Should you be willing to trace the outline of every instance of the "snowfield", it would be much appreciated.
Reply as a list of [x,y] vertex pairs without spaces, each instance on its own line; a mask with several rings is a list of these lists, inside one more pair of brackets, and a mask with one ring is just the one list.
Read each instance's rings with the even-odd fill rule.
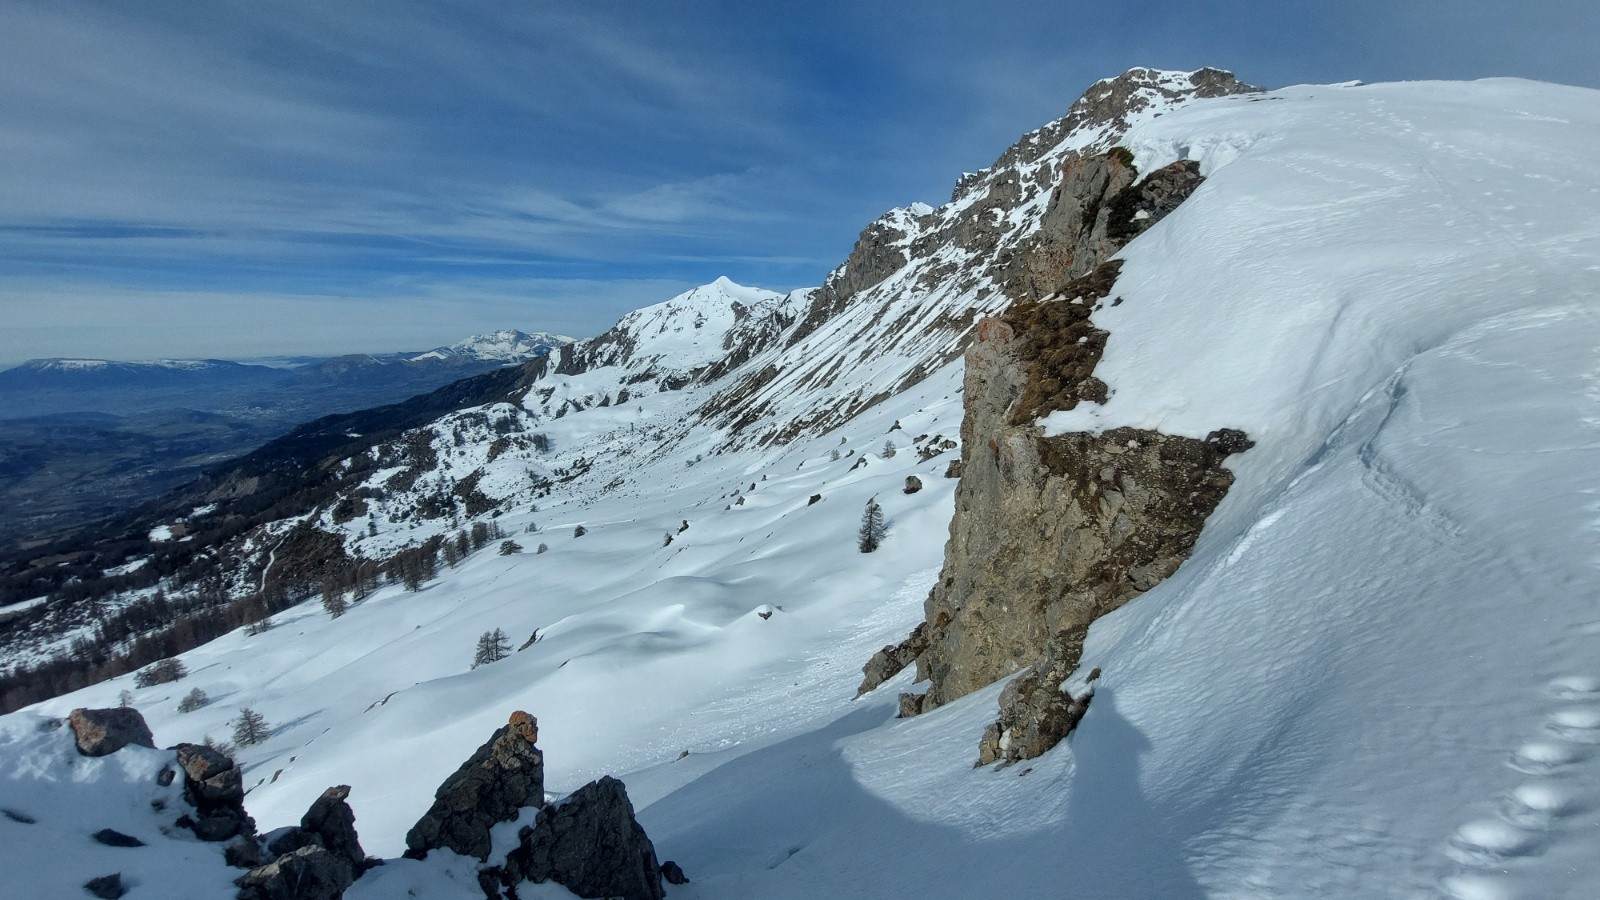
[[[0,719],[0,805],[40,821],[0,820],[0,859],[18,895],[65,896],[118,863],[83,835],[102,827],[143,830],[158,750],[87,761],[72,753],[69,731],[40,731],[41,718],[131,695],[162,745],[225,736],[240,707],[257,709],[275,729],[269,741],[242,750],[250,810],[263,831],[294,823],[326,786],[347,783],[367,852],[394,858],[437,785],[518,708],[537,715],[550,792],[565,793],[606,772],[623,779],[662,860],[677,860],[692,880],[669,897],[1460,898],[1591,898],[1600,890],[1600,184],[1600,92],[1519,81],[1312,86],[1186,104],[1140,120],[1123,140],[1142,171],[1194,157],[1209,178],[1187,202],[1126,248],[1114,298],[1093,316],[1111,335],[1098,370],[1112,397],[1044,420],[1051,433],[1135,426],[1198,437],[1221,427],[1244,429],[1257,445],[1229,462],[1238,479],[1176,575],[1091,628],[1082,665],[1103,670],[1091,708],[1072,738],[1039,759],[1001,770],[972,766],[1000,684],[911,720],[893,718],[909,673],[856,701],[861,663],[912,628],[942,560],[955,482],[942,476],[957,450],[920,459],[917,448],[961,434],[959,360],[831,431],[783,445],[730,450],[722,429],[691,418],[709,390],[661,391],[548,419],[533,394],[526,411],[558,449],[550,467],[588,456],[594,469],[497,520],[524,551],[500,557],[491,544],[415,594],[390,585],[333,620],[313,600],[254,637],[240,631],[184,655],[187,679],[142,690],[123,677]],[[723,281],[633,316],[651,323],[658,370],[706,365],[743,306],[793,302]],[[226,896],[228,871],[195,859],[215,850],[175,836],[121,853],[149,861],[132,896]],[[347,896],[480,897],[472,861],[442,853],[373,870]],[[554,399],[601,396],[620,376],[601,370],[544,381]],[[833,390],[871,396],[902,374],[864,357]],[[870,498],[885,506],[889,536],[877,553],[857,553],[854,531]],[[477,636],[500,627],[521,647],[501,662],[470,669]],[[213,702],[184,715],[175,706],[195,686]],[[466,447],[457,474],[488,464]],[[547,884],[522,896],[571,896]]]

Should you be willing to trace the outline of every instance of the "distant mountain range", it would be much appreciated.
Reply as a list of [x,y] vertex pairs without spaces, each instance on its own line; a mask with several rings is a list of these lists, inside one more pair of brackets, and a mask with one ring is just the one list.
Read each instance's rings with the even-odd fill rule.
[[0,554],[146,501],[225,460],[247,452],[299,425],[328,415],[395,403],[465,378],[535,359],[573,340],[562,335],[504,329],[429,350],[275,360],[270,364],[215,359],[134,361],[70,358],[37,359],[0,372],[0,502],[8,512],[0,520]]
[[[120,414],[175,407],[223,413],[240,404],[258,413],[282,407],[292,420],[328,401],[349,410],[371,402],[391,402],[497,366],[527,361],[573,340],[566,336],[504,329],[425,351],[300,358],[285,366],[216,359],[173,359],[137,361],[71,358],[36,359],[0,372],[0,420],[84,412]],[[307,389],[340,396],[303,397]],[[279,396],[260,397],[253,392],[266,389]],[[361,398],[361,403],[344,403],[346,399]]]

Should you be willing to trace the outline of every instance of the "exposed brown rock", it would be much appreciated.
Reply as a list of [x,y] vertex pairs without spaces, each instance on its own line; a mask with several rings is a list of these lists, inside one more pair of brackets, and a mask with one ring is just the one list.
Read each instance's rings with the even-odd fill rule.
[[1076,696],[1063,689],[1062,684],[1076,667],[1088,629],[1088,622],[1055,634],[1046,645],[1044,656],[1008,683],[999,700],[1000,716],[986,731],[980,743],[978,765],[985,765],[999,760],[1008,763],[1039,756],[1070,734],[1087,711],[1093,689],[1083,690]]
[[918,660],[918,675],[933,681],[924,707],[929,710],[1027,666],[1042,656],[1049,636],[1090,622],[1165,579],[1188,556],[1205,519],[1233,481],[1222,460],[1247,444],[1224,432],[1204,441],[1127,428],[1099,434],[1075,433],[1047,439],[1029,417],[1018,423],[1014,405],[1028,402],[1033,416],[1048,411],[1050,399],[1071,402],[1071,385],[1060,395],[1031,388],[1030,383],[1049,363],[1037,354],[1053,345],[1017,333],[1039,319],[1010,318],[983,322],[968,357],[962,477],[943,572],[926,605],[929,648]]
[[877,652],[863,668],[864,677],[855,696],[859,697],[874,689],[903,670],[927,649],[927,623],[920,623],[906,639],[895,645],[886,645]]
[[85,756],[97,757],[107,755],[131,744],[153,748],[154,740],[151,731],[140,713],[131,706],[105,709],[76,708],[70,713],[67,721],[74,734],[78,751]]
[[931,682],[926,694],[902,696],[900,714],[914,716],[1026,668],[1001,697],[1001,715],[981,744],[981,760],[1037,757],[1072,731],[1088,701],[1062,693],[1058,685],[1075,670],[1088,624],[1164,580],[1188,557],[1206,519],[1233,481],[1222,461],[1252,445],[1243,433],[1223,428],[1202,441],[1131,428],[1047,437],[1035,423],[1041,416],[1088,401],[1104,402],[1109,389],[1094,375],[1108,336],[1089,321],[1097,304],[1112,294],[1120,263],[1100,261],[1199,186],[1198,171],[1188,164],[1169,167],[1144,182],[1133,181],[1124,153],[1067,161],[1067,177],[1045,217],[1056,219],[1013,263],[1007,289],[1020,301],[1001,316],[980,321],[966,359],[960,481],[942,575],[925,605],[925,620],[905,643],[882,650],[868,665],[863,692],[890,676],[908,655],[916,655],[918,680]]

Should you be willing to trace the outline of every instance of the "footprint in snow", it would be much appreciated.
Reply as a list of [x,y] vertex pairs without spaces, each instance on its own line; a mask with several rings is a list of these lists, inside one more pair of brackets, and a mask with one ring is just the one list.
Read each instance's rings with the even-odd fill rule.
[[1545,693],[1562,704],[1548,712],[1543,721],[1543,736],[1520,745],[1506,762],[1511,768],[1532,777],[1515,786],[1502,800],[1495,814],[1474,819],[1457,827],[1445,846],[1445,856],[1464,868],[1437,881],[1440,896],[1454,900],[1507,900],[1531,896],[1521,889],[1512,861],[1538,856],[1559,834],[1559,820],[1580,807],[1580,797],[1568,770],[1591,755],[1585,745],[1600,745],[1600,679],[1584,676],[1567,676],[1550,681]]

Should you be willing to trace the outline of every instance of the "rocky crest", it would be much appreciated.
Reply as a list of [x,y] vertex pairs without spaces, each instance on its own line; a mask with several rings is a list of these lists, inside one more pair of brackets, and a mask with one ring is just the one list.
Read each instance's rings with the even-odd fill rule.
[[487,862],[491,848],[490,829],[498,823],[517,820],[521,807],[541,807],[544,802],[543,754],[535,745],[538,735],[536,718],[520,710],[437,789],[435,802],[407,834],[407,858],[424,858],[430,850],[445,848]]
[[[539,883],[555,881],[582,898],[622,898],[626,900],[662,900],[662,870],[652,843],[636,819],[623,783],[607,775],[580,788],[563,801],[541,808],[533,825],[519,830],[519,843],[498,871],[485,870],[483,882],[487,894],[496,882],[509,889],[524,880]],[[497,889],[490,897],[500,897]]]
[[[903,643],[882,648],[864,667],[863,693],[915,661],[918,682],[930,682],[926,693],[901,696],[901,715],[925,712],[1024,669],[1001,697],[1001,714],[980,745],[980,763],[1036,757],[1067,736],[1088,707],[1089,693],[1074,697],[1059,688],[1077,667],[1088,625],[1171,575],[1191,552],[1204,521],[1233,482],[1222,461],[1252,444],[1241,432],[1224,429],[1200,440],[1135,429],[1047,436],[1035,422],[1050,412],[1108,399],[1108,386],[1093,374],[1109,336],[1091,322],[1091,313],[1112,295],[1121,263],[1108,258],[1179,205],[1203,180],[1192,161],[1174,163],[1141,180],[1125,150],[1066,159],[1034,233],[1004,260],[1001,286],[1015,302],[1003,314],[980,321],[966,356],[961,477],[942,576],[925,603],[925,620]],[[1080,102],[1110,115],[1126,106],[1125,92],[1104,81]]]
[[178,823],[190,828],[200,840],[217,842],[225,841],[240,835],[250,838],[255,834],[255,822],[245,811],[243,804],[244,794],[241,771],[233,759],[208,746],[184,743],[176,746],[177,761],[184,774],[184,793],[197,814],[197,818],[184,817]]

